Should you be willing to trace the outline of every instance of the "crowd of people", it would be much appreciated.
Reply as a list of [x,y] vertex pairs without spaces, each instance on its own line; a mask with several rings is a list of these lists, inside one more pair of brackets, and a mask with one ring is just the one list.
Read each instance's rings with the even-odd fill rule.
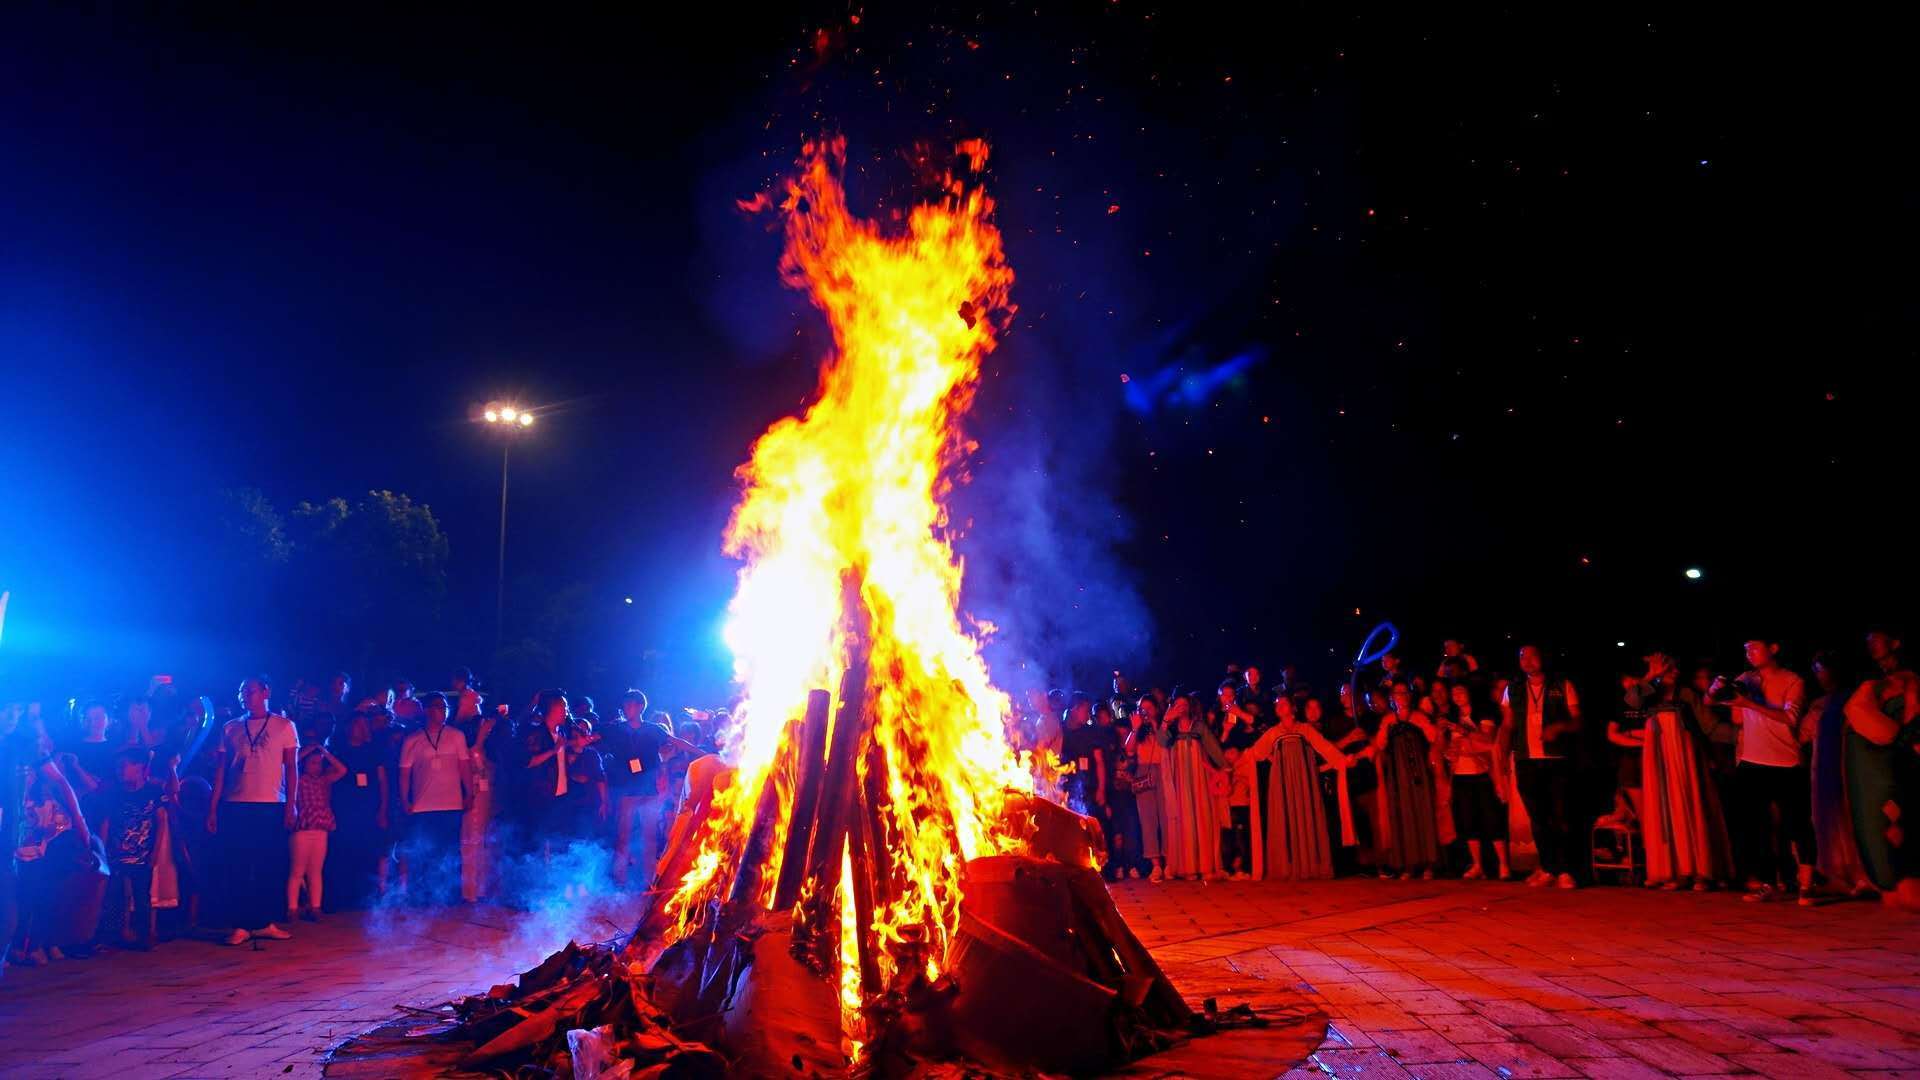
[[638,690],[626,690],[613,717],[602,719],[590,698],[548,689],[517,710],[488,703],[469,671],[462,669],[439,691],[421,693],[407,680],[368,696],[355,694],[348,674],[294,685],[283,708],[266,676],[244,679],[231,706],[180,696],[166,676],[126,702],[75,702],[53,717],[36,701],[0,706],[0,900],[0,963],[31,967],[113,946],[146,951],[157,938],[196,936],[231,944],[290,938],[299,920],[318,921],[328,912],[386,904],[435,905],[515,899],[515,865],[523,885],[556,859],[584,852],[605,856],[573,860],[608,880],[578,880],[568,888],[644,889],[682,796],[690,763],[715,753],[727,713],[692,710],[677,723]]
[[1137,690],[1117,671],[1109,693],[1033,691],[1009,722],[1009,739],[1058,766],[1068,805],[1105,823],[1109,879],[1300,880],[1364,873],[1390,878],[1514,879],[1513,835],[1529,836],[1535,854],[1526,884],[1571,889],[1592,882],[1596,863],[1657,889],[1737,889],[1751,902],[1792,898],[1803,904],[1874,895],[1920,909],[1920,869],[1906,852],[1903,809],[1920,809],[1920,683],[1906,667],[1896,635],[1874,630],[1857,657],[1831,651],[1812,654],[1804,677],[1783,662],[1779,641],[1745,641],[1743,670],[1729,675],[1655,651],[1605,691],[1583,693],[1532,644],[1516,649],[1511,669],[1494,670],[1458,641],[1447,641],[1433,667],[1417,671],[1392,652],[1327,695],[1316,693],[1289,665],[1271,685],[1257,667],[1234,668],[1206,690]]
[[[1455,640],[1423,671],[1393,653],[1322,695],[1286,666],[1271,685],[1250,665],[1204,690],[1136,689],[1116,671],[1108,693],[1032,690],[1007,719],[1008,736],[1069,806],[1103,823],[1109,878],[1297,881],[1347,875],[1511,880],[1517,876],[1513,835],[1531,836],[1530,886],[1576,888],[1590,881],[1592,836],[1629,837],[1648,888],[1739,889],[1749,901],[1879,896],[1920,909],[1920,872],[1904,841],[1904,810],[1920,808],[1920,679],[1905,667],[1895,635],[1873,631],[1856,666],[1840,653],[1813,654],[1805,677],[1784,663],[1778,641],[1746,641],[1744,670],[1732,676],[1655,651],[1604,693],[1582,692],[1532,644],[1516,649],[1512,670],[1494,670]],[[653,711],[645,693],[628,689],[606,719],[588,697],[544,690],[519,709],[490,703],[464,668],[441,690],[421,693],[407,680],[358,696],[348,674],[293,685],[280,708],[267,677],[245,678],[229,706],[181,695],[164,675],[127,701],[72,703],[53,717],[36,701],[0,706],[0,965],[39,965],[111,945],[144,951],[158,938],[190,936],[232,944],[289,938],[298,922],[368,905],[516,901],[513,866],[540,869],[581,850],[603,854],[604,879],[569,887],[645,890],[674,820],[701,813],[732,722],[726,710]]]

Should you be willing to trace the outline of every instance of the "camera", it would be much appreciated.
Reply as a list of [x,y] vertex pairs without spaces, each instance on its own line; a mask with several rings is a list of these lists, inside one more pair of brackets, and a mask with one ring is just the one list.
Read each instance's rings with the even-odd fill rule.
[[1707,691],[1707,696],[1710,701],[1720,704],[1730,703],[1746,693],[1746,687],[1737,679],[1721,675],[1714,678]]

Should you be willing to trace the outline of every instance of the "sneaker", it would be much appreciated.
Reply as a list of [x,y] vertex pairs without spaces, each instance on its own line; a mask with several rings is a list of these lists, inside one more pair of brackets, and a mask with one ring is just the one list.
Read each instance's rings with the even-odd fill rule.
[[235,928],[227,937],[223,939],[223,944],[230,946],[237,946],[245,943],[249,940],[251,936],[246,930]]
[[1431,881],[1435,879],[1435,871],[1430,867],[1420,873],[1420,879],[1423,881]]
[[277,924],[269,923],[266,927],[253,932],[253,936],[274,940],[289,940],[292,936],[288,931],[277,926]]
[[1131,880],[1141,880],[1143,876],[1140,870],[1136,867],[1128,868],[1127,875]]
[[1544,885],[1553,880],[1553,876],[1543,870],[1537,869],[1526,879],[1526,884],[1530,887],[1539,887]]
[[1578,883],[1571,874],[1565,873],[1561,873],[1556,880],[1556,887],[1565,890],[1569,890],[1578,888]]
[[1742,898],[1744,902],[1771,902],[1779,898],[1778,889],[1774,886],[1762,884],[1744,894]]
[[1237,871],[1229,875],[1229,880],[1236,882],[1243,882],[1250,879],[1250,875],[1245,872]]
[[1151,883],[1160,883],[1165,880],[1165,876],[1161,868],[1156,866],[1152,871],[1147,880]]
[[1696,879],[1691,886],[1692,890],[1696,892],[1705,892],[1712,891],[1714,885],[1709,881],[1702,879]]
[[1471,867],[1461,875],[1461,881],[1476,881],[1483,880],[1486,876],[1483,869],[1480,866],[1476,865]]
[[319,909],[315,908],[307,911],[303,916],[304,920],[310,923],[318,924],[323,921],[323,917],[322,913]]

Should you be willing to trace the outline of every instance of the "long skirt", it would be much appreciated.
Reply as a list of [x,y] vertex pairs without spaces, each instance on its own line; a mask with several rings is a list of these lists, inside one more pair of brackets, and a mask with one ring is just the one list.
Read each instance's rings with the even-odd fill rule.
[[1264,869],[1266,880],[1304,880],[1330,878],[1333,874],[1331,847],[1325,808],[1318,783],[1317,756],[1303,737],[1282,737],[1276,745],[1268,793]]
[[1845,739],[1848,733],[1843,708],[1834,705],[1820,711],[1812,747],[1812,812],[1818,868],[1835,888],[1848,889],[1868,880],[1855,836],[1855,821],[1849,805],[1845,769]]
[[1410,724],[1400,724],[1390,736],[1379,762],[1378,863],[1383,868],[1403,871],[1430,866],[1439,860],[1438,826],[1427,739]]
[[1850,729],[1844,732],[1844,774],[1858,855],[1868,879],[1882,891],[1894,889],[1901,875],[1901,856],[1887,832],[1894,824],[1886,809],[1899,804],[1895,767],[1896,746],[1879,746]]
[[1707,882],[1727,881],[1733,874],[1732,853],[1716,787],[1711,780],[1708,757],[1677,711],[1660,710],[1647,717],[1641,767],[1642,795],[1641,821],[1649,884],[1688,879]]
[[1219,811],[1209,788],[1209,778],[1213,772],[1198,741],[1191,739],[1176,739],[1168,749],[1168,761],[1162,772],[1162,796],[1160,805],[1167,874],[1178,877],[1211,876],[1221,874]]
[[1152,786],[1135,794],[1141,830],[1141,845],[1139,853],[1142,859],[1151,861],[1163,858],[1164,847],[1162,838],[1163,818],[1161,811],[1161,798],[1164,787],[1164,771],[1160,765],[1141,765],[1142,775],[1152,781]]

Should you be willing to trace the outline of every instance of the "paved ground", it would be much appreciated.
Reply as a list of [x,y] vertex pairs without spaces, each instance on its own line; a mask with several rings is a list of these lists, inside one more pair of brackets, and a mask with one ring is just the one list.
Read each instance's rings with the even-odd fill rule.
[[[1349,880],[1305,886],[1128,883],[1115,889],[1120,908],[1189,998],[1295,1005],[1303,992],[1332,1018],[1327,1043],[1293,1073],[1294,1078],[1624,1077],[1745,1073],[1780,1078],[1920,1076],[1920,922],[1859,903],[1806,910],[1787,905],[1745,905],[1730,895],[1654,894],[1624,888],[1545,893],[1513,886]],[[315,1076],[328,1048],[393,1016],[395,1004],[431,1004],[504,978],[565,935],[496,910],[470,910],[385,924],[372,939],[357,920],[337,919],[257,951],[177,941],[148,956],[120,955],[8,973],[0,982],[0,1075],[8,1077]]]

